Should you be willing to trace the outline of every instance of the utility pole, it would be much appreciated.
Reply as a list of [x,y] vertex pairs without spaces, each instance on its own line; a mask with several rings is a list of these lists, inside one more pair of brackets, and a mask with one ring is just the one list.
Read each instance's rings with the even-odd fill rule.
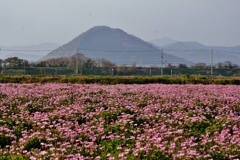
[[23,61],[24,65],[24,76],[26,74],[25,61],[26,60]]
[[83,65],[84,61],[81,61],[81,75],[83,75]]
[[[0,61],[0,68],[2,68],[2,61]],[[0,48],[0,56],[1,54],[1,46]]]
[[78,56],[77,58],[78,54],[78,48],[77,48],[76,61],[76,74],[78,74]]
[[[2,61],[0,61],[0,70],[2,67]],[[1,54],[1,46],[0,48],[0,56]]]
[[163,48],[161,51],[161,77],[163,74]]
[[213,74],[213,49],[212,47],[211,54],[211,77]]

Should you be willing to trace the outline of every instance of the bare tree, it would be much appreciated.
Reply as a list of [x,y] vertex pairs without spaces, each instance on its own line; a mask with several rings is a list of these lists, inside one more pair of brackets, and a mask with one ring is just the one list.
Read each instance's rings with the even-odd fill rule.
[[21,59],[17,57],[10,57],[4,60],[3,61],[4,66],[7,67],[9,67],[20,68],[25,66],[23,65],[27,66],[28,65],[28,61],[23,59]]
[[102,65],[100,65],[104,68],[106,68],[111,69],[116,67],[116,64],[110,61],[103,58],[101,60]]
[[196,64],[192,67],[195,68],[199,69],[203,69],[207,68],[207,64],[202,62],[200,62]]

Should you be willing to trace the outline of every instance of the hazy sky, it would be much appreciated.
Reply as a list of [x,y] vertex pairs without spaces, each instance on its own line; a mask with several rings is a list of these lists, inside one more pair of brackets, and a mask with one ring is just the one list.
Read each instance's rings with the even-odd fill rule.
[[197,41],[206,45],[216,45],[231,46],[240,45],[240,0],[0,0],[0,46],[11,46],[37,44],[45,42],[53,42],[61,45],[66,43],[92,27],[100,25],[105,25],[114,28],[119,28],[144,40],[147,41],[164,37],[169,37],[181,41]]

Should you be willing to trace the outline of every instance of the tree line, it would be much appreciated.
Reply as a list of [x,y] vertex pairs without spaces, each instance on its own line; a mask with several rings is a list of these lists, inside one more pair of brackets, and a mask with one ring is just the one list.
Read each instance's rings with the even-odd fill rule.
[[[138,66],[134,62],[131,66],[123,65],[118,66],[114,63],[108,60],[103,58],[99,59],[92,59],[87,57],[80,53],[78,53],[70,57],[53,58],[36,62],[30,62],[26,60],[15,57],[11,57],[4,59],[5,60],[0,59],[0,66],[2,74],[7,74],[11,73],[16,74],[27,74],[34,75],[39,74],[46,75],[44,74],[59,75],[70,75],[74,74],[85,75],[161,75],[161,67],[155,66],[144,67]],[[229,61],[220,62],[212,66],[202,62],[197,63],[191,66],[187,66],[186,64],[171,65],[170,63],[163,68],[163,74],[173,75],[186,74],[191,74],[210,75],[211,67],[214,71],[214,75],[225,75],[229,76],[236,75],[240,75],[240,67],[236,64]]]

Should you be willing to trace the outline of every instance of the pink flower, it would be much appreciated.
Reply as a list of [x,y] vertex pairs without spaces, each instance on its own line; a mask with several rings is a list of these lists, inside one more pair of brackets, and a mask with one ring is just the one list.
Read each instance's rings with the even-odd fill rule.
[[48,153],[46,151],[42,151],[38,154],[42,155],[46,155]]
[[36,158],[32,156],[31,155],[30,160],[37,160],[37,158]]
[[125,154],[124,152],[120,153],[119,153],[118,157],[121,158],[122,158],[126,155]]

